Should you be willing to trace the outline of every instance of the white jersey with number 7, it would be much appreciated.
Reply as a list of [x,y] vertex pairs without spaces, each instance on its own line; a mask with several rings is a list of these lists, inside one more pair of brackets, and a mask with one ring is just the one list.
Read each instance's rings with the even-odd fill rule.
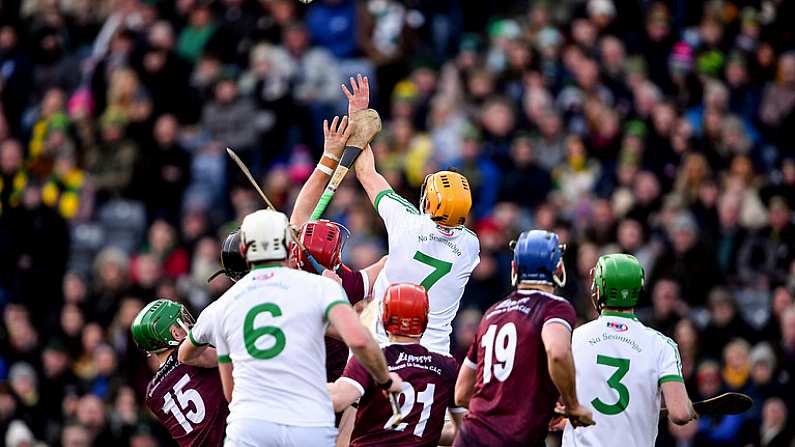
[[373,330],[379,343],[383,344],[387,341],[380,317],[380,304],[387,287],[392,284],[406,282],[423,285],[428,293],[430,309],[428,326],[421,340],[421,344],[431,351],[449,355],[450,345],[451,324],[457,312],[462,294],[472,272],[479,262],[479,241],[475,234],[464,227],[442,227],[432,221],[428,215],[420,214],[412,204],[391,190],[385,190],[378,194],[375,201],[375,208],[383,220],[388,234],[389,257],[374,284],[373,295],[379,314],[375,320]]
[[676,342],[643,324],[634,315],[626,313],[603,312],[599,318],[575,329],[572,338],[572,351],[575,363],[577,396],[580,403],[592,410],[596,425],[574,430],[569,423],[564,430],[563,447],[605,446],[609,445],[647,447],[654,446],[657,434],[661,397],[660,385],[668,381],[682,381],[681,362]]

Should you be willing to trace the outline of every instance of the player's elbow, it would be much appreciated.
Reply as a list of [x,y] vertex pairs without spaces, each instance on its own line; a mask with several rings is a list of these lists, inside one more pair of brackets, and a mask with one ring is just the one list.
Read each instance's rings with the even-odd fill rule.
[[177,355],[179,363],[186,363],[190,358],[190,352],[189,352],[192,347],[193,346],[189,346],[189,343],[183,343],[179,346],[178,351],[178,355]]
[[688,406],[676,406],[672,408],[668,408],[668,419],[673,423],[677,425],[684,425],[692,420],[692,416]]
[[561,365],[566,363],[570,355],[569,349],[567,349],[561,346],[551,346],[546,349],[548,363],[554,365]]
[[456,406],[461,407],[467,407],[469,402],[469,393],[461,387],[457,386],[455,390],[454,397],[454,401]]
[[349,333],[344,335],[344,341],[352,351],[357,352],[363,351],[370,347],[371,343],[371,337],[363,327],[361,328],[357,328],[354,330],[349,331]]

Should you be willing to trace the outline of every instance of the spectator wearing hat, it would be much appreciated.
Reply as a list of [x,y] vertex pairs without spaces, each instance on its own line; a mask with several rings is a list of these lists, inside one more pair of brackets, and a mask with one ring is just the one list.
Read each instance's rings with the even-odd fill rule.
[[681,285],[683,299],[691,306],[701,305],[705,302],[708,291],[719,282],[720,278],[716,259],[714,254],[699,237],[700,232],[693,217],[687,211],[676,216],[668,230],[668,236],[670,243],[657,260],[651,272],[650,277],[652,286],[660,278],[671,278],[675,280]]
[[39,381],[36,373],[34,369],[29,363],[19,362],[12,365],[9,371],[8,382],[15,398],[17,402],[19,417],[36,433],[43,433],[46,427],[47,417],[47,410],[43,405],[41,398],[41,391],[38,387]]
[[786,391],[779,379],[776,355],[771,345],[766,342],[761,342],[755,346],[750,352],[749,359],[751,367],[748,391],[754,402],[749,418],[757,422],[762,421],[762,415],[763,403],[768,399],[783,395]]
[[542,168],[535,162],[533,148],[530,138],[526,135],[520,135],[515,138],[512,144],[510,155],[510,169],[503,169],[498,196],[500,201],[507,201],[532,209],[545,200],[548,193],[551,189],[552,185],[549,173]]
[[734,295],[727,288],[717,287],[710,291],[707,302],[709,314],[709,321],[704,330],[704,334],[708,334],[702,342],[702,353],[716,359],[721,357],[723,347],[728,345],[730,341],[739,337],[745,340],[755,341],[756,337],[755,332],[740,315]]
[[764,284],[777,285],[785,283],[789,275],[790,265],[795,257],[795,226],[792,222],[789,206],[782,197],[773,197],[768,207],[768,225],[749,238],[743,247],[738,260],[740,274],[743,280],[750,284]]

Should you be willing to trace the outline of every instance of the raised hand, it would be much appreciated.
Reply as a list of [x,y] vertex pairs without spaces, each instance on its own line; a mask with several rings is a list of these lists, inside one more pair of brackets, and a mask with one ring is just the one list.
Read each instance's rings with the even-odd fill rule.
[[350,77],[351,89],[350,91],[345,84],[341,85],[343,92],[348,99],[348,116],[352,115],[354,112],[367,109],[369,105],[369,82],[367,76],[363,76],[359,73],[356,78]]
[[324,120],[323,124],[324,142],[324,155],[338,161],[342,154],[346,143],[352,132],[353,126],[350,125],[349,118],[345,115],[341,120],[336,115],[329,126],[328,120]]

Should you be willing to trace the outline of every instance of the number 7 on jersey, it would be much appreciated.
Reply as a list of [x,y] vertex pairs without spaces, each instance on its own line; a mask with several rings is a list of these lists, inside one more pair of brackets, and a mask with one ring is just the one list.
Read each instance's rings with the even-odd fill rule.
[[434,269],[429,275],[424,278],[420,284],[427,291],[445,275],[449,273],[452,269],[453,264],[427,255],[417,250],[413,258],[414,259],[433,268]]

